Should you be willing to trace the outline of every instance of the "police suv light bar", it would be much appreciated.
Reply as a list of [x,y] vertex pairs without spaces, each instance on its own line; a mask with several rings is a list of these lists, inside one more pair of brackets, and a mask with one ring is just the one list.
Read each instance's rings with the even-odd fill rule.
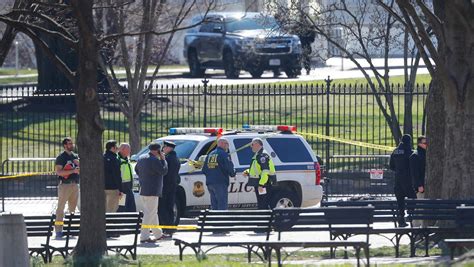
[[222,128],[194,128],[183,127],[179,128],[170,128],[169,130],[169,134],[172,135],[181,134],[200,133],[205,133],[214,135],[221,134],[222,134],[223,130]]
[[297,131],[297,127],[296,126],[284,125],[250,125],[246,124],[241,127],[245,130],[262,131],[272,131],[291,132],[295,132]]

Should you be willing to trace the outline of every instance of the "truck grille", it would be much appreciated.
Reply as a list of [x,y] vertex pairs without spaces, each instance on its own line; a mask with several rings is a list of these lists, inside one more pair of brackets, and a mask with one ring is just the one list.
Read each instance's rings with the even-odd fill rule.
[[256,42],[255,49],[256,53],[263,54],[284,54],[291,53],[291,49],[292,41],[289,39],[265,39],[265,41],[257,43]]

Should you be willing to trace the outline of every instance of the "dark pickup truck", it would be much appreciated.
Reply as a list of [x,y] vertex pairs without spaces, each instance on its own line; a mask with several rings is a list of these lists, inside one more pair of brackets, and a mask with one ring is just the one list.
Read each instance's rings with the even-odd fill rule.
[[276,76],[283,70],[289,78],[294,78],[301,74],[301,43],[297,35],[290,35],[281,31],[274,17],[259,13],[227,12],[208,14],[205,18],[197,17],[193,19],[193,24],[202,21],[200,25],[191,29],[186,33],[184,43],[184,57],[187,59],[192,77],[202,77],[207,69],[224,69],[227,78],[238,78],[241,70],[249,71],[253,78],[261,77],[265,70],[272,70]]

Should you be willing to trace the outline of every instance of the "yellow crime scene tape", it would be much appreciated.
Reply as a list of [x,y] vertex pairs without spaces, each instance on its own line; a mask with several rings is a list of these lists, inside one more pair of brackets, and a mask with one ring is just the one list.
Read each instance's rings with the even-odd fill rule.
[[310,133],[302,132],[296,132],[299,134],[305,136],[310,136],[315,137],[321,139],[329,140],[352,145],[369,148],[392,152],[395,148],[390,146],[379,145],[368,143],[357,141],[334,137],[321,134]]
[[[141,228],[152,229],[156,229],[158,228],[163,229],[167,229],[186,230],[194,230],[198,228],[197,226],[189,225],[173,226],[175,225],[141,225]],[[55,221],[54,225],[59,226],[63,226],[65,222],[61,221]],[[73,226],[79,226],[79,224],[73,224]]]
[[0,176],[0,180],[5,179],[12,179],[25,177],[41,175],[56,175],[56,173],[54,172],[31,172],[33,173],[28,173],[15,175],[5,176]]

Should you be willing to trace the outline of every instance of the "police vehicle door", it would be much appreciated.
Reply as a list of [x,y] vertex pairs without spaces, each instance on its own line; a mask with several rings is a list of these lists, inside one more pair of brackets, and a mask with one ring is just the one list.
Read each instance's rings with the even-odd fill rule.
[[[243,171],[250,167],[251,160],[254,154],[252,151],[250,146],[247,145],[251,143],[252,138],[239,138],[231,141],[230,143],[231,151],[240,150],[231,154],[235,169],[237,170],[236,180],[231,184],[229,189],[230,195],[233,194],[238,197],[237,202],[239,208],[252,208],[256,207],[256,199],[253,187],[247,186],[248,178],[243,175]],[[247,146],[244,148],[242,147]]]

